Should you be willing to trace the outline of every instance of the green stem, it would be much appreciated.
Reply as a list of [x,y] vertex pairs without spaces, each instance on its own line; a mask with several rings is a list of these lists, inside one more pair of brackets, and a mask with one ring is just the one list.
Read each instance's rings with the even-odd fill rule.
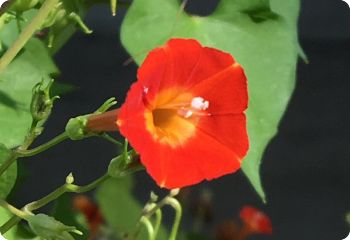
[[162,213],[161,209],[158,209],[155,213],[155,217],[154,232],[154,239],[156,239],[159,231],[162,219]]
[[174,224],[173,224],[169,238],[169,240],[176,240],[176,238],[178,231],[181,220],[182,214],[182,209],[180,203],[174,198],[169,198],[168,197],[166,205],[167,204],[173,207],[175,211],[175,217]]
[[110,0],[110,6],[112,14],[112,16],[115,16],[116,15],[117,5],[117,0]]
[[32,121],[30,129],[24,140],[24,142],[19,146],[17,150],[27,150],[27,149],[33,142],[38,135],[38,133],[36,133],[37,126],[39,122],[33,119],[32,120]]
[[116,140],[108,134],[107,133],[103,133],[101,134],[95,135],[102,138],[116,145],[120,148],[124,147],[123,146],[123,144]]
[[36,15],[32,20],[25,28],[18,37],[12,45],[6,52],[0,60],[0,73],[4,71],[4,70],[7,66],[15,57],[18,53],[24,46],[27,42],[40,27],[56,4],[57,4],[59,0],[46,0],[42,6],[38,11]]
[[16,216],[14,216],[10,219],[4,224],[0,227],[0,233],[3,234],[4,234],[14,226],[18,224],[21,220],[22,219]]
[[[155,214],[157,210],[161,209],[164,205],[169,205],[169,199],[174,199],[173,197],[178,194],[173,194],[172,190],[170,193],[154,206],[155,207],[150,208],[150,210],[144,213],[144,217],[145,216],[149,218],[154,214]],[[181,208],[181,205],[180,206]]]
[[142,216],[140,220],[140,223],[144,225],[147,231],[148,235],[148,240],[154,240],[154,230],[152,224],[148,218],[144,216]]
[[42,152],[60,143],[65,140],[69,139],[69,138],[66,132],[64,132],[54,138],[48,142],[33,149],[29,150],[17,150],[16,153],[18,157],[28,157],[33,156]]
[[91,183],[83,186],[79,186],[72,184],[68,184],[67,187],[67,192],[80,193],[82,193],[87,192],[92,190],[102,183],[103,182],[110,178],[111,177],[107,174],[104,175]]
[[0,206],[6,209],[13,214],[20,218],[25,219],[28,215],[28,213],[26,213],[23,211],[19,209],[18,209],[5,201],[6,200],[0,199]]
[[[23,207],[24,211],[27,212],[31,212],[40,208],[44,206],[53,201],[62,195],[68,192],[79,193],[81,193],[89,191],[95,188],[110,177],[106,174],[89,184],[82,186],[66,183],[55,190],[46,196],[36,201],[30,203]],[[9,220],[4,224],[4,225],[0,227],[0,231],[3,235],[5,233],[18,223],[18,222],[22,219],[16,216],[14,216]]]

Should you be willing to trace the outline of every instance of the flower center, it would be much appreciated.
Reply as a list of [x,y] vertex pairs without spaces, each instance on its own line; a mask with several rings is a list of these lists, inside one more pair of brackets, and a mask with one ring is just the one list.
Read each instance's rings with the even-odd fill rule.
[[153,138],[161,143],[167,144],[172,147],[176,147],[185,143],[190,137],[194,136],[197,125],[201,117],[210,115],[207,111],[210,103],[201,97],[194,97],[189,94],[181,94],[177,97],[169,97],[175,95],[168,92],[163,92],[158,95],[154,105],[150,103],[150,106],[155,106],[150,109],[146,110],[145,114],[147,129],[152,134]]

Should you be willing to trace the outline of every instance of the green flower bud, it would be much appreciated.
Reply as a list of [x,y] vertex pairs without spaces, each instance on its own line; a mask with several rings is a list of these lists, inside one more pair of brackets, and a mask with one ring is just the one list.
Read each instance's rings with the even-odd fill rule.
[[80,140],[88,136],[88,133],[86,132],[86,128],[88,121],[87,115],[85,116],[80,116],[73,118],[71,118],[68,122],[66,126],[65,131],[71,140]]
[[13,14],[7,13],[6,12],[4,13],[0,16],[0,29],[2,29],[3,28],[5,24],[9,23],[11,20],[15,19],[15,16]]
[[118,178],[123,176],[125,171],[127,167],[127,164],[125,160],[123,155],[120,155],[112,159],[108,167],[108,173],[111,177]]
[[114,178],[118,178],[126,176],[140,170],[144,169],[143,165],[140,162],[139,155],[137,154],[133,151],[130,152],[132,153],[122,154],[112,159],[108,167],[108,175]]
[[47,18],[43,23],[40,29],[49,28],[48,39],[48,47],[53,47],[55,37],[64,31],[69,25],[74,24],[78,26],[83,32],[87,34],[91,34],[93,32],[84,23],[80,16],[85,14],[86,8],[83,2],[79,1],[65,0],[61,0],[52,10]]
[[29,10],[33,8],[38,4],[39,0],[15,0],[12,5],[11,4],[10,10],[18,12],[23,12]]
[[69,184],[73,184],[74,182],[74,177],[72,171],[66,178],[66,183]]
[[50,98],[50,89],[52,85],[53,81],[52,79],[47,85],[48,86],[44,87],[44,81],[42,81],[35,85],[32,92],[32,99],[30,107],[31,113],[34,120],[38,121],[45,120],[48,118],[51,113],[54,101],[60,97],[56,96],[52,98]]

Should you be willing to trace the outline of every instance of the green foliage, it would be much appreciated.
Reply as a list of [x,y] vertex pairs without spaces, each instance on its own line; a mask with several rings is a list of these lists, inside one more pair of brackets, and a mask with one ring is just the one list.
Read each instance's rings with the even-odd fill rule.
[[[1,199],[5,199],[10,192],[13,187],[17,177],[17,167],[16,163],[13,163],[8,169],[8,170],[3,173],[0,177],[0,197]],[[12,153],[11,151],[7,149],[4,145],[0,143],[0,165],[2,165],[5,161],[7,159],[11,157]]]
[[[126,233],[133,233],[141,216],[142,210],[140,203],[138,203],[132,195],[131,192],[132,185],[131,178],[126,177],[121,179],[111,179],[102,184],[99,188],[97,192],[97,200],[100,207],[103,215],[108,223],[113,229],[118,236],[122,236]],[[165,234],[164,229],[160,229],[157,240],[167,239]],[[141,231],[138,238],[139,240],[147,239],[145,231]]]
[[[0,161],[1,165],[5,161],[6,157],[9,153],[5,147],[10,148],[16,147],[22,143],[29,130],[32,119],[31,117],[30,106],[32,95],[32,89],[34,85],[43,80],[48,80],[52,74],[57,74],[58,70],[52,60],[44,44],[37,39],[31,39],[20,53],[0,76],[0,143],[5,144],[0,146]],[[5,198],[13,186],[16,180],[16,164],[14,164],[1,176],[0,189],[0,197]],[[10,45],[13,40],[16,37],[14,33],[18,31],[14,24],[8,24],[0,33],[1,39],[6,45]]]
[[123,44],[138,64],[142,62],[149,50],[165,43],[171,37],[193,38],[198,39],[203,45],[218,48],[231,53],[244,68],[248,79],[250,101],[247,113],[248,119],[248,128],[250,140],[250,150],[243,163],[243,170],[261,197],[265,200],[265,196],[259,176],[259,168],[264,151],[271,138],[276,134],[279,122],[286,108],[294,88],[297,57],[299,48],[296,36],[296,24],[299,8],[299,0],[278,1],[258,0],[249,1],[243,0],[221,0],[217,8],[211,15],[206,17],[192,16],[184,12],[179,13],[180,5],[178,0],[165,1],[161,0],[134,0],[123,23],[121,38]]
[[30,216],[26,219],[32,231],[40,237],[47,240],[74,240],[73,236],[69,233],[73,232],[79,234],[81,234],[81,232],[77,231],[75,227],[71,226],[67,226],[51,217],[44,214],[36,214],[38,215],[34,215]]

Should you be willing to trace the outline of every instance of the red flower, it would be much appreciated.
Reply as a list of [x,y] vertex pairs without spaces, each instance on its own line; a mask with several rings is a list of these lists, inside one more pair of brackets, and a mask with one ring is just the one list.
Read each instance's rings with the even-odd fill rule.
[[91,236],[94,236],[98,231],[100,227],[103,223],[103,217],[97,205],[90,200],[87,196],[83,195],[77,195],[73,200],[73,204],[74,208],[83,214],[86,219],[89,226],[89,228]]
[[148,172],[161,187],[172,188],[178,188],[197,183],[205,179],[209,180],[235,171],[240,168],[242,160],[248,149],[248,140],[246,128],[246,118],[244,112],[247,107],[248,98],[247,93],[247,81],[243,69],[229,54],[213,48],[203,47],[195,40],[189,39],[172,39],[163,46],[151,51],[138,71],[138,81],[133,84],[119,113],[117,122],[120,132],[124,135],[139,154]]
[[240,213],[240,217],[245,224],[247,228],[251,234],[256,233],[268,234],[272,234],[272,225],[270,220],[269,217],[259,210],[253,207],[249,206],[244,206],[241,211]]

